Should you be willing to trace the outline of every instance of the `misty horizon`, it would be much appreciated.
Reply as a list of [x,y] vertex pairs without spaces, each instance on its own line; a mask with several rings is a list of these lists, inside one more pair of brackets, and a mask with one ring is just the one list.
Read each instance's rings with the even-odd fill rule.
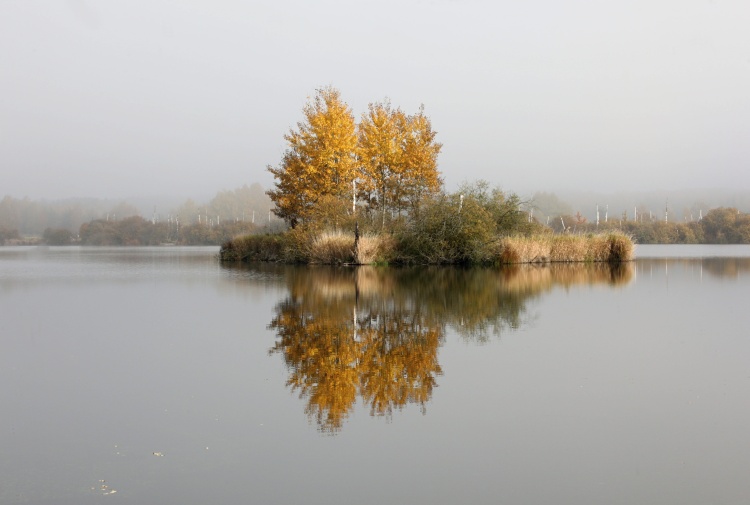
[[450,191],[464,181],[482,180],[525,196],[537,191],[664,192],[713,188],[735,191],[750,190],[750,146],[744,137],[750,129],[750,40],[746,35],[750,6],[740,2],[633,2],[623,5],[539,1],[510,6],[482,1],[390,2],[324,2],[313,5],[297,1],[205,6],[154,1],[107,4],[69,0],[60,3],[4,2],[0,5],[0,63],[6,71],[0,85],[4,98],[0,107],[0,194],[43,199],[75,197],[132,198],[178,195],[199,198],[256,181],[268,190],[274,182],[265,167],[278,164],[287,146],[282,137],[302,119],[302,108],[318,87],[334,85],[359,119],[369,103],[387,99],[409,113],[424,105],[443,148],[438,167]]

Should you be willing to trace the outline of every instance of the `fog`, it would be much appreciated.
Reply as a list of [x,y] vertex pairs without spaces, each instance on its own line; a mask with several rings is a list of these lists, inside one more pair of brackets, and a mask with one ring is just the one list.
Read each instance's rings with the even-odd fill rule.
[[213,2],[138,0],[124,2],[4,0],[0,8],[0,194],[37,198],[94,197],[111,198],[164,195],[202,197],[256,181],[269,188],[273,181],[265,166],[277,164],[286,146],[282,136],[302,118],[301,109],[317,87],[334,85],[359,117],[370,102],[388,99],[409,113],[423,104],[444,147],[438,165],[450,190],[465,180],[483,179],[512,191],[669,191],[707,188],[750,189],[750,93],[750,4],[740,0],[632,2],[547,1],[509,2],[471,1],[293,1]]

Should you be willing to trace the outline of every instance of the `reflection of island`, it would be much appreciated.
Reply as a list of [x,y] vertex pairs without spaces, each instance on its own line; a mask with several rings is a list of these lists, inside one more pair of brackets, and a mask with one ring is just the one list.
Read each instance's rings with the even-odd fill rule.
[[275,315],[269,326],[277,332],[277,340],[270,353],[281,353],[290,370],[288,385],[307,400],[306,413],[316,420],[321,430],[331,432],[339,430],[359,397],[369,406],[371,414],[388,416],[408,403],[417,403],[424,410],[442,373],[436,354],[448,327],[465,338],[480,341],[505,329],[517,329],[523,324],[526,301],[557,285],[604,283],[617,284],[628,282],[631,276],[631,264],[610,265],[586,265],[518,266],[508,270],[438,268],[380,269],[374,267],[361,267],[353,269],[307,267],[287,270],[285,277],[289,290],[289,296],[277,305]]

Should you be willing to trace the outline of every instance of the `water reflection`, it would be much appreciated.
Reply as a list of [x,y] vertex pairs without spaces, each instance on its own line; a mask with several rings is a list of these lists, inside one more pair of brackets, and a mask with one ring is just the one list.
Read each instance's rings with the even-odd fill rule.
[[667,268],[667,264],[672,268],[682,268],[692,270],[696,270],[702,275],[709,275],[721,279],[738,279],[740,276],[750,274],[750,258],[746,257],[735,258],[719,257],[709,257],[705,258],[653,258],[641,259],[637,261],[639,271],[652,271],[654,268],[661,269]]
[[358,397],[369,407],[371,415],[387,417],[409,403],[418,404],[423,413],[442,372],[438,359],[438,350],[449,328],[466,340],[481,343],[508,330],[516,330],[526,323],[527,302],[556,286],[568,287],[580,284],[624,285],[632,278],[632,264],[620,265],[584,265],[520,266],[502,269],[413,268],[403,269],[363,267],[353,269],[331,268],[295,268],[284,271],[289,294],[277,306],[269,328],[275,330],[277,339],[270,353],[281,354],[290,371],[287,386],[307,401],[305,412],[325,432],[337,432],[353,409]]
[[711,275],[722,278],[738,278],[741,274],[750,272],[750,258],[708,258],[703,260],[702,265],[704,272],[707,272]]

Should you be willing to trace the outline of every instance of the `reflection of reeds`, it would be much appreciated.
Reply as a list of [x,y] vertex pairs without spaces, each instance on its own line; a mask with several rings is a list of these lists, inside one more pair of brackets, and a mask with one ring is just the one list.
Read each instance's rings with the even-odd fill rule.
[[333,309],[336,301],[347,301],[346,305],[355,298],[356,290],[352,269],[347,268],[324,266],[297,268],[286,278],[292,295],[314,305],[321,301]]
[[391,296],[398,291],[399,279],[394,273],[393,269],[373,266],[345,267],[334,267],[322,265],[302,268],[297,267],[292,269],[286,279],[289,288],[294,297],[302,300],[312,305],[325,304],[328,310],[335,310],[339,306],[344,313],[349,313],[352,304],[357,297],[366,300],[376,300]]
[[619,232],[591,235],[572,235],[574,234],[506,237],[499,241],[497,255],[500,263],[508,264],[521,263],[578,262],[604,262],[617,263],[631,260],[633,253],[633,243],[629,237]]
[[567,287],[575,285],[609,284],[614,286],[627,284],[633,276],[633,263],[612,264],[602,262],[588,263],[516,264],[494,269],[483,268],[461,269],[440,267],[422,268],[385,268],[373,266],[362,266],[350,269],[323,266],[294,271],[300,275],[289,275],[287,279],[293,293],[307,300],[324,300],[329,303],[335,300],[353,300],[356,296],[363,300],[387,299],[391,301],[408,300],[410,306],[421,305],[433,298],[440,301],[439,305],[449,307],[451,299],[489,300],[496,299],[490,294],[481,294],[486,291],[532,295],[551,289],[555,284]]
[[525,265],[514,266],[511,270],[505,270],[500,283],[503,291],[521,293],[535,293],[549,289],[556,285],[567,287],[575,285],[588,285],[599,284],[624,285],[631,281],[634,266],[630,263],[611,265],[604,263],[596,264],[553,264],[545,266]]
[[359,295],[365,298],[377,296],[383,296],[387,293],[392,293],[396,290],[397,280],[390,269],[382,268],[371,266],[363,266],[356,268],[355,274],[356,284]]

